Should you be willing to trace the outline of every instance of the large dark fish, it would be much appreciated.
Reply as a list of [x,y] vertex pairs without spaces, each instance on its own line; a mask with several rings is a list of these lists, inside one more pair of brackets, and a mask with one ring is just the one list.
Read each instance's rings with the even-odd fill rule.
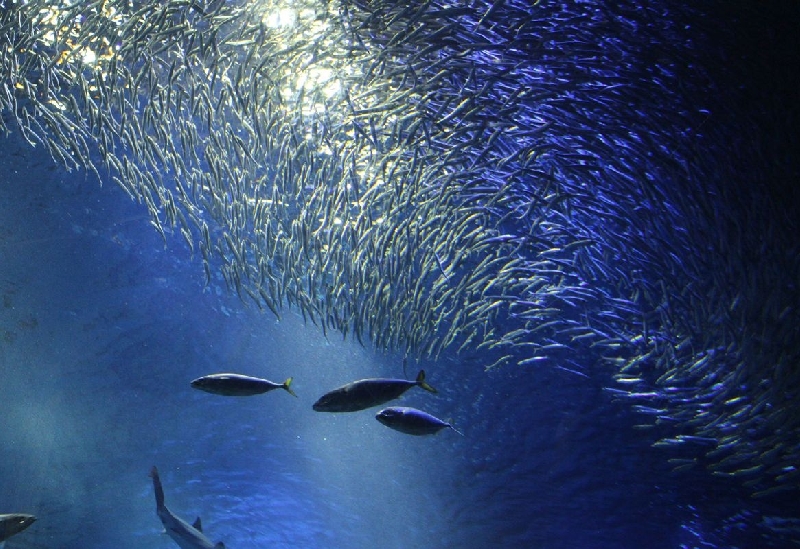
[[225,549],[224,543],[220,542],[214,544],[204,535],[199,517],[196,520],[192,526],[172,513],[164,504],[164,494],[157,468],[154,466],[151,470],[150,476],[153,480],[157,509],[157,514],[165,528],[167,534],[183,549]]
[[418,386],[432,393],[437,393],[436,389],[426,383],[424,370],[421,370],[415,381],[397,379],[375,378],[358,380],[333,390],[320,397],[313,406],[314,410],[320,412],[350,412],[357,411],[380,405],[384,403],[399,397],[410,388]]
[[281,384],[272,382],[268,380],[234,373],[219,373],[205,376],[196,379],[191,382],[191,387],[211,393],[226,396],[250,396],[265,393],[275,389],[283,389],[295,397],[297,396],[290,387],[292,381],[291,377]]
[[36,517],[28,514],[13,513],[11,514],[4,514],[0,515],[0,549],[2,549],[5,545],[5,541],[12,536],[19,533],[27,528],[36,521]]
[[464,435],[449,423],[441,420],[427,413],[417,409],[408,407],[390,407],[379,411],[376,415],[377,420],[388,427],[403,433],[418,436],[435,434],[445,428],[450,428],[462,436]]

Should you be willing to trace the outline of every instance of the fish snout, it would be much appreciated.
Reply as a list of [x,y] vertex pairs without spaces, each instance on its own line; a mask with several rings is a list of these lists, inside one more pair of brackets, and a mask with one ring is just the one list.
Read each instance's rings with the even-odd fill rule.
[[328,395],[324,395],[318,399],[312,406],[312,410],[319,412],[326,412],[331,411],[331,401]]
[[23,529],[28,527],[34,523],[37,519],[35,516],[31,515],[23,515],[23,519],[22,521],[23,525]]
[[14,513],[12,514],[0,515],[0,533],[5,534],[0,539],[1,540],[5,540],[6,538],[19,533],[26,529],[38,519],[33,515],[21,513]]
[[378,421],[385,425],[386,425],[398,416],[397,412],[390,408],[386,408],[379,411],[375,416]]

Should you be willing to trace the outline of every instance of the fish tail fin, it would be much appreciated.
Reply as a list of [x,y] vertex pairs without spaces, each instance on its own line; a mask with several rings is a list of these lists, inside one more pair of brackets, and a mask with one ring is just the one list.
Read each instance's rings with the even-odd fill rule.
[[438,391],[429,384],[425,382],[425,374],[424,370],[420,370],[418,374],[416,379],[416,383],[423,389],[432,393],[438,393]]
[[297,396],[294,391],[290,388],[291,382],[292,384],[293,379],[294,378],[290,377],[282,384],[282,386],[287,392],[293,396],[297,397]]
[[164,494],[163,489],[158,472],[157,468],[153,466],[149,475],[153,480],[154,489],[157,509],[161,509],[164,505]]
[[445,422],[447,426],[457,433],[462,436],[466,436],[460,431],[454,427],[452,418],[447,418],[449,419]]

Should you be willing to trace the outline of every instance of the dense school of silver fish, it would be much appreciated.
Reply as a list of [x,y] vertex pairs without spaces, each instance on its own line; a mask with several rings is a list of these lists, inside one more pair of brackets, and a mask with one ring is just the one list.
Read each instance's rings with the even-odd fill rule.
[[678,468],[707,467],[714,475],[737,478],[758,497],[800,488],[800,413],[792,401],[800,386],[798,319],[797,261],[760,251],[764,260],[748,260],[759,245],[725,195],[725,184],[685,136],[710,114],[687,106],[678,67],[690,51],[673,14],[655,4],[600,6],[524,1],[451,3],[440,0],[309,2],[288,14],[275,2],[97,0],[82,2],[34,0],[0,3],[0,129],[18,131],[33,146],[45,146],[57,163],[112,179],[149,210],[154,227],[165,237],[178,233],[202,258],[209,284],[221,277],[239,296],[279,318],[285,305],[295,308],[329,335],[334,331],[382,349],[398,350],[410,359],[476,351],[491,357],[487,369],[505,364],[555,366],[592,376],[612,371],[611,393],[635,406]]

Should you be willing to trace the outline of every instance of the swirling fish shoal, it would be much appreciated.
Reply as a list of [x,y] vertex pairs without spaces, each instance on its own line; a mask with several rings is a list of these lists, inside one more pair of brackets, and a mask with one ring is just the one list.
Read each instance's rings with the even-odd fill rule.
[[[731,155],[709,147],[696,156],[694,135],[725,113],[726,103],[704,105],[720,94],[707,94],[701,34],[680,23],[684,13],[657,2],[643,10],[638,2],[552,7],[516,1],[480,1],[456,9],[439,0],[407,6],[387,1],[343,1],[341,13],[315,3],[289,27],[267,25],[258,3],[171,0],[156,2],[59,4],[43,0],[6,4],[0,13],[1,127],[16,126],[27,143],[44,145],[58,164],[99,174],[102,168],[149,212],[153,226],[167,240],[177,227],[189,245],[199,248],[208,285],[223,281],[243,298],[279,315],[287,304],[324,329],[414,357],[434,357],[451,349],[503,349],[498,363],[526,364],[529,349],[557,343],[598,357],[595,367],[626,370],[620,395],[637,404],[651,399],[675,421],[676,431],[721,441],[732,430],[760,451],[734,446],[747,461],[798,462],[800,415],[790,413],[800,379],[797,367],[798,266],[792,246],[765,246],[763,237],[780,231],[773,203],[724,161]],[[772,466],[758,469],[758,493],[772,493],[772,485],[800,491],[798,479]],[[743,194],[752,200],[745,216],[764,230],[736,218]],[[688,58],[699,79],[685,79],[678,69]],[[757,263],[747,260],[756,249],[763,254]]]

